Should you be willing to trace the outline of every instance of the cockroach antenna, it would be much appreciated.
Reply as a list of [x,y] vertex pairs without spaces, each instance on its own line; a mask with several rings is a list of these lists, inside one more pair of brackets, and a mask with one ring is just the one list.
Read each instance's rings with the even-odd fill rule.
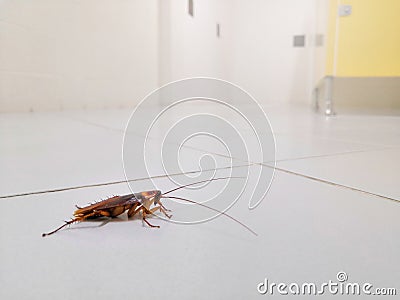
[[188,199],[180,197],[170,196],[166,196],[168,197],[161,196],[161,198],[165,198],[172,199],[180,200],[192,203],[207,208],[225,216],[229,218],[245,228],[249,231],[256,236],[258,236],[258,234],[249,227],[243,223],[226,213],[222,211],[220,211],[216,209],[193,200]]
[[164,195],[168,194],[177,190],[190,186],[196,185],[196,184],[209,182],[226,179],[243,179],[247,177],[222,177],[218,178],[214,178],[206,180],[200,181],[193,183],[181,186],[170,190],[162,194]]

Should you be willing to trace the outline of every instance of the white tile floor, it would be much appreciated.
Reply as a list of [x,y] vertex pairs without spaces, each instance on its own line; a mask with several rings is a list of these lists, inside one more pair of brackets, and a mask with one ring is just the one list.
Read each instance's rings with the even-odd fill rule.
[[[259,297],[256,286],[266,277],[272,282],[323,282],[336,279],[337,272],[346,271],[351,282],[370,282],[376,287],[395,287],[400,294],[399,278],[400,187],[399,182],[400,158],[400,117],[341,115],[330,118],[315,114],[307,108],[288,106],[265,106],[275,133],[277,148],[278,169],[267,197],[257,209],[250,211],[246,208],[251,190],[247,189],[229,213],[245,223],[258,233],[257,238],[237,224],[222,216],[210,222],[188,226],[152,219],[162,227],[158,230],[143,227],[139,219],[127,220],[121,217],[107,223],[94,221],[74,225],[47,238],[42,238],[41,233],[52,229],[71,216],[75,204],[82,204],[114,194],[130,193],[124,179],[121,158],[121,144],[123,133],[130,111],[119,110],[21,114],[0,114],[0,201],[2,216],[0,223],[1,299],[108,299],[112,298],[139,299],[246,299]],[[183,170],[198,170],[197,158],[208,152],[224,154],[210,144],[194,144],[182,154]],[[136,180],[132,185],[137,192],[152,186],[143,172],[132,170],[129,177]],[[155,158],[151,161],[152,175],[163,175],[162,163],[155,157],[161,142],[156,136],[151,143]],[[175,220],[184,220],[188,211],[181,205],[170,203]],[[219,168],[231,166],[230,157],[217,155],[215,165]],[[165,178],[157,178],[157,185],[165,191],[174,185]],[[202,201],[196,192],[178,191],[179,195]],[[221,183],[214,182],[207,192],[213,194],[220,190]],[[217,169],[217,177],[228,174],[229,169]],[[246,163],[237,158],[232,165],[239,166]],[[210,213],[202,208],[197,207],[199,215]],[[251,175],[261,166],[250,166]],[[137,135],[138,144],[143,143],[143,137]],[[254,177],[250,176],[250,185],[254,183]],[[236,167],[239,171],[248,167]],[[181,174],[174,179],[182,180]]]

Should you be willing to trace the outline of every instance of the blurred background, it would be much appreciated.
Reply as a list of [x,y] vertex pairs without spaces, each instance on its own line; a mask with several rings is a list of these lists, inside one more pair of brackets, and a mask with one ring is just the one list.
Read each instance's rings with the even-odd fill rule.
[[[378,288],[399,288],[400,125],[400,0],[0,0],[0,208],[3,213],[0,219],[0,299],[95,299],[130,298],[148,299],[260,299],[256,286],[266,278],[274,282],[326,282],[335,279],[339,271],[348,272],[350,282],[369,282]],[[223,189],[225,182],[212,182],[199,189],[180,189],[171,194],[199,201],[216,198],[209,206],[228,210],[230,214],[257,232],[257,238],[224,216],[193,226],[183,226],[152,217],[151,223],[162,226],[158,231],[143,225],[139,217],[128,220],[124,215],[107,222],[93,220],[72,225],[47,238],[40,237],[70,217],[75,207],[115,195],[157,189],[166,191],[204,178],[232,176],[234,170],[247,177],[233,182],[232,196]],[[147,94],[171,81],[200,76],[225,80],[200,79],[217,85],[191,85],[191,79],[166,86],[161,95],[167,99],[193,92],[201,101],[184,102],[160,116],[168,104],[159,97],[150,97],[149,105],[137,105]],[[237,90],[212,88],[230,81],[250,93],[260,105],[244,97],[231,97]],[[173,210],[173,220],[197,220],[180,205],[162,200]],[[212,91],[227,98],[225,105],[211,100]],[[190,210],[202,217],[210,213],[195,206]],[[258,198],[264,200],[254,209],[248,209]],[[297,295],[296,299],[310,299],[309,295]],[[336,299],[335,295],[324,295],[323,299]],[[260,170],[269,176],[257,177]],[[186,89],[168,88],[183,85]]]
[[400,22],[396,14],[400,9],[400,2],[396,0],[256,0],[252,1],[238,0],[115,0],[85,0],[81,1],[61,0],[13,1],[1,0],[0,7],[0,112],[42,111],[72,109],[132,107],[152,90],[168,82],[188,77],[199,76],[214,77],[230,81],[244,88],[261,103],[319,106],[320,110],[329,114],[332,105],[337,112],[351,110],[357,112],[367,111],[396,114],[400,107]]

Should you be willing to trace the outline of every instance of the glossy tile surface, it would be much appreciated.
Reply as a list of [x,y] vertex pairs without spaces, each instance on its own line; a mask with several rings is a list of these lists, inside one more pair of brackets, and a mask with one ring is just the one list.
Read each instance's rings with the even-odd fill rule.
[[[332,118],[317,115],[305,108],[290,106],[265,106],[266,111],[275,133],[278,167],[266,198],[253,210],[248,209],[249,200],[258,199],[268,188],[268,179],[257,182],[260,165],[249,166],[243,157],[230,158],[216,142],[205,138],[194,140],[182,147],[180,156],[159,155],[163,146],[162,136],[156,134],[148,140],[147,169],[135,168],[133,159],[129,168],[130,187],[124,182],[125,176],[122,166],[122,139],[130,111],[122,110],[0,115],[0,179],[0,207],[3,213],[0,222],[1,299],[77,299],[108,299],[116,297],[144,299],[255,299],[261,297],[257,292],[257,285],[267,277],[271,282],[295,283],[314,282],[319,283],[335,280],[338,271],[346,271],[350,282],[370,282],[376,287],[395,287],[400,294],[398,258],[400,224],[399,216],[400,203],[369,194],[364,191],[400,200],[398,180],[400,139],[400,117],[338,115]],[[71,217],[76,204],[81,205],[113,195],[158,188],[163,191],[212,176],[223,177],[231,175],[248,178],[231,179],[231,185],[226,186],[225,180],[215,181],[201,189],[179,190],[172,194],[198,201],[219,209],[224,209],[233,204],[228,213],[257,232],[256,236],[227,217],[220,216],[208,222],[199,222],[214,216],[214,212],[200,206],[186,205],[164,198],[164,204],[173,211],[172,223],[153,217],[150,222],[161,226],[160,230],[144,227],[139,217],[128,221],[125,215],[111,220],[94,220],[74,225],[47,238],[42,238],[41,233],[55,228]],[[130,132],[138,146],[130,148],[132,157],[140,156],[145,139],[143,135]],[[170,154],[177,150],[176,145],[164,145]],[[40,193],[6,198],[9,194]],[[164,176],[176,172],[192,172],[185,175]],[[322,299],[340,297],[327,294]],[[197,222],[197,224],[176,224],[179,222]],[[149,175],[158,177],[151,181],[146,179]],[[171,167],[170,161],[180,161]],[[301,300],[310,296],[295,296]],[[249,149],[256,146],[249,142]],[[50,192],[62,188],[67,190]],[[214,171],[204,171],[216,167]]]

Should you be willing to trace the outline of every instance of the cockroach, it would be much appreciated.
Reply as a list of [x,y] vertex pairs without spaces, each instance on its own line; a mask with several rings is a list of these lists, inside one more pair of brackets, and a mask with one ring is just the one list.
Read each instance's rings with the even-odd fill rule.
[[218,210],[211,207],[186,198],[171,196],[167,196],[167,194],[186,187],[202,183],[231,178],[236,178],[234,177],[222,177],[196,182],[178,187],[163,193],[159,190],[146,191],[120,196],[114,196],[99,202],[96,202],[84,207],[80,207],[76,205],[77,210],[73,214],[73,218],[54,230],[48,233],[43,233],[42,237],[54,234],[63,228],[74,223],[84,221],[88,219],[94,219],[104,217],[114,218],[127,211],[128,219],[139,213],[142,215],[142,221],[152,228],[160,228],[160,226],[151,224],[147,219],[147,215],[151,215],[160,210],[169,220],[172,216],[168,214],[169,210],[161,203],[160,199],[174,199],[196,204],[214,211],[227,217],[239,224],[255,235],[257,235],[251,228],[224,212]]

